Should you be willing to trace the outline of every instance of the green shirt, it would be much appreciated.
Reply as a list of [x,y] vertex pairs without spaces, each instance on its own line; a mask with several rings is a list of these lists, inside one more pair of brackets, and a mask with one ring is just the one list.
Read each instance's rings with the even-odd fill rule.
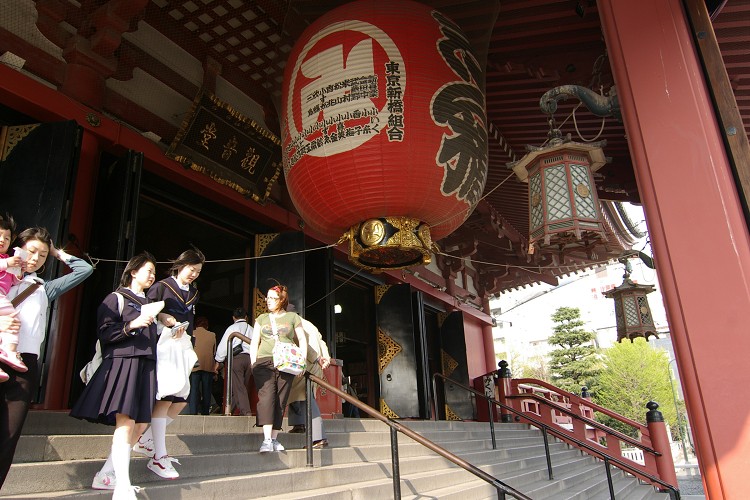
[[[257,355],[257,359],[264,358],[273,358],[273,349],[275,342],[269,314],[265,313],[257,317],[256,322],[260,328],[260,342]],[[291,312],[286,312],[283,316],[274,318],[279,339],[281,342],[294,343],[295,334],[295,328],[301,324],[301,318],[297,313]]]

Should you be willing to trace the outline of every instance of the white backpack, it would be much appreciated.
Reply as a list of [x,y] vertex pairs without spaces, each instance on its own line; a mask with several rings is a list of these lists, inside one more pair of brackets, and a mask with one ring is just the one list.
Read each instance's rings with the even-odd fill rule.
[[[96,371],[102,362],[101,342],[97,339],[95,347],[95,352],[94,356],[83,368],[79,373],[80,377],[84,384],[88,384]],[[112,292],[117,296],[118,304],[118,311],[121,317],[124,307],[124,298],[122,294],[116,292]]]

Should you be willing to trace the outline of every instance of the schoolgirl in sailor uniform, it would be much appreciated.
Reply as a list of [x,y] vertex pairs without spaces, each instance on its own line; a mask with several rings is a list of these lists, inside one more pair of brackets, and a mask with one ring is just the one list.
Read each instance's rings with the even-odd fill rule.
[[98,336],[102,347],[102,362],[69,414],[77,418],[116,426],[113,438],[110,456],[101,471],[95,476],[93,487],[99,489],[115,489],[113,498],[133,499],[138,488],[130,485],[129,470],[130,450],[151,419],[153,404],[156,392],[156,353],[157,333],[155,317],[142,314],[141,307],[150,302],[144,291],[153,284],[155,277],[155,259],[149,253],[145,252],[129,260],[120,282],[121,286],[114,292],[107,295],[97,311]]
[[[148,292],[149,298],[154,301],[163,300],[165,304],[164,309],[158,315],[158,321],[168,328],[187,320],[188,324],[186,331],[191,335],[194,327],[195,307],[199,299],[199,293],[193,282],[199,276],[205,261],[204,255],[196,248],[182,252],[170,269],[171,276],[156,283]],[[151,426],[134,446],[133,450],[151,457],[147,467],[153,472],[166,479],[174,479],[180,476],[171,463],[180,463],[175,459],[169,456],[166,447],[166,427],[177,417],[187,404],[186,398],[174,396],[166,396],[155,402]]]

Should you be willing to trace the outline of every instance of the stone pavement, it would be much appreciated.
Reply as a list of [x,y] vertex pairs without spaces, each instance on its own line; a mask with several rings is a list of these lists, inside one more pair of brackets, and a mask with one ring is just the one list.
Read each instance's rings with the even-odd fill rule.
[[678,475],[678,483],[680,490],[682,500],[705,500],[705,495],[700,475],[691,476],[687,475]]

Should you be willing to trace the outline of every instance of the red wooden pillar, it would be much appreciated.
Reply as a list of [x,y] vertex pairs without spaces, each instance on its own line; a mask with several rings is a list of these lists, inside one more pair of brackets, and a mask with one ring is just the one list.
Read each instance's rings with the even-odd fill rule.
[[[61,296],[59,312],[59,333],[52,352],[48,357],[50,364],[43,406],[46,409],[56,409],[69,407],[68,398],[72,381],[70,373],[77,373],[74,364],[75,346],[77,339],[75,334],[78,330],[82,286],[78,286]],[[56,243],[64,246],[65,250],[77,256],[82,257],[80,249],[87,249],[90,235],[92,211],[101,152],[98,138],[88,130],[84,130],[81,143],[79,160],[70,215],[69,234],[62,237],[75,237],[78,247],[70,244],[65,240]]]
[[[489,372],[495,370],[496,366],[496,356],[493,335],[493,328],[491,324],[482,324],[482,337],[485,359],[485,372]],[[484,311],[490,311],[489,307],[487,306]]]
[[750,387],[750,372],[746,367],[750,343],[745,315],[750,306],[750,238],[710,98],[680,0],[598,0],[599,9],[646,218],[666,307],[707,499],[738,499],[748,496],[744,478],[750,465],[750,401],[741,390]]

